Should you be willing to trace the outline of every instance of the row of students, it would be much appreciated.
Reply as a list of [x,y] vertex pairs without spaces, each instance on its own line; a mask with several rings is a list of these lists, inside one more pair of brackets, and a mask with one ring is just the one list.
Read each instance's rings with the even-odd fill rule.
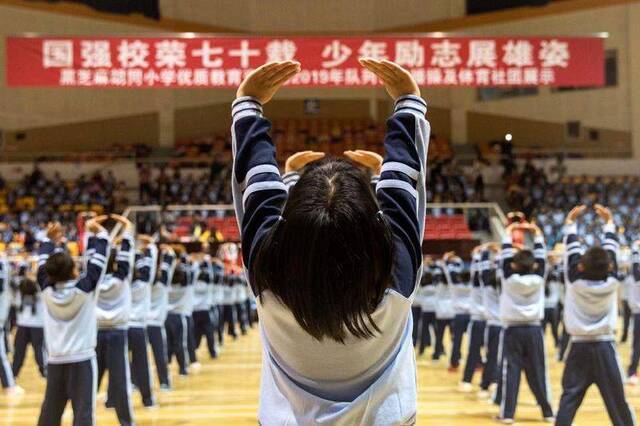
[[[136,241],[133,225],[121,215],[93,217],[87,224],[87,249],[81,266],[77,265],[66,249],[60,224],[52,224],[41,237],[37,266],[37,282],[32,280],[28,262],[21,262],[16,275],[19,300],[16,305],[18,325],[14,347],[13,369],[9,364],[3,335],[0,350],[0,378],[8,393],[18,394],[24,392],[14,383],[22,365],[27,343],[33,344],[41,374],[48,378],[39,424],[56,424],[67,401],[71,399],[74,412],[74,424],[90,424],[94,417],[95,393],[104,375],[109,374],[106,405],[115,409],[120,425],[135,424],[131,401],[132,384],[141,392],[143,406],[155,406],[147,345],[151,345],[161,389],[170,389],[168,366],[170,352],[182,353],[184,364],[179,363],[180,372],[186,372],[188,363],[195,362],[195,351],[203,336],[207,339],[211,357],[217,356],[216,347],[222,339],[215,341],[216,329],[222,330],[222,306],[232,306],[242,322],[241,327],[245,331],[253,317],[247,312],[251,305],[241,287],[247,284],[236,274],[225,274],[222,265],[205,254],[187,255],[181,246],[156,245],[151,237],[139,236]],[[6,284],[11,278],[9,262],[5,259],[0,266],[0,319],[6,320],[11,298]],[[166,320],[170,312],[185,314],[185,320],[194,316],[198,319],[182,329],[177,344],[166,337],[170,325]],[[119,230],[113,238],[109,238],[103,224],[108,220],[115,222]],[[228,328],[235,331],[236,323],[230,323]],[[38,346],[47,341],[46,351]]]
[[[564,266],[551,268],[547,261],[542,234],[537,226],[526,223],[515,223],[508,226],[501,250],[494,244],[486,244],[473,250],[471,268],[471,282],[483,290],[484,319],[488,322],[485,343],[494,341],[487,346],[481,389],[481,393],[493,380],[499,384],[494,399],[500,406],[499,421],[512,424],[515,414],[521,371],[525,371],[525,376],[545,420],[561,425],[571,425],[586,392],[592,383],[598,386],[612,423],[616,425],[635,425],[635,417],[624,396],[624,378],[621,373],[615,341],[619,279],[617,268],[618,244],[612,217],[608,209],[597,205],[594,210],[605,223],[602,247],[584,248],[576,233],[575,220],[587,209],[582,205],[571,211],[566,219]],[[560,298],[560,280],[565,281],[564,318],[565,328],[570,339],[562,382],[563,392],[556,418],[551,407],[544,346],[543,328],[545,324],[555,325],[555,310]],[[478,363],[477,346],[478,337],[469,339],[468,359],[463,378],[463,390],[470,390],[473,369]],[[516,246],[512,241],[512,234],[522,234],[533,233],[534,250]],[[640,258],[636,245],[632,262],[636,280],[640,282]],[[430,272],[426,272],[422,284],[427,288],[432,281]],[[637,367],[637,359],[633,358],[630,370]],[[498,365],[502,373],[496,376],[494,365]],[[562,279],[557,275],[562,269],[566,271]],[[479,301],[479,297],[475,294],[472,299]]]

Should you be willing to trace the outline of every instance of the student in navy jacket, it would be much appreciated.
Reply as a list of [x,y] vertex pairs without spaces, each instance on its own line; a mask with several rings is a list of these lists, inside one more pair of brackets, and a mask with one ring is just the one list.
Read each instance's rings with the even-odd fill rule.
[[44,332],[48,355],[47,374],[47,384],[38,424],[40,426],[59,425],[66,404],[70,399],[74,415],[73,426],[95,425],[95,411],[97,384],[96,352],[97,326],[96,316],[97,286],[104,276],[110,252],[109,236],[104,228],[94,220],[89,220],[87,224],[88,242],[85,253],[83,272],[79,273],[77,265],[64,246],[62,226],[58,223],[49,225],[45,236],[40,238],[38,279],[45,305]]
[[[601,247],[591,247],[585,251],[577,235],[576,219],[586,210],[586,206],[578,206],[569,213],[565,222],[565,257],[566,291],[564,317],[566,326],[571,338],[570,348],[566,358],[562,381],[563,390],[556,422],[557,426],[570,426],[581,403],[589,387],[593,384],[597,386],[603,398],[612,424],[616,426],[636,425],[634,411],[629,407],[624,394],[624,382],[615,345],[615,333],[617,322],[617,291],[619,284],[617,273],[617,254],[619,246],[612,214],[608,209],[596,204],[594,208],[598,216],[605,222],[603,243]],[[640,272],[637,256],[634,256],[633,268],[636,273]]]
[[256,296],[264,347],[263,365],[258,419],[264,425],[289,424],[408,424],[415,422],[417,386],[412,336],[411,304],[422,269],[422,243],[425,212],[425,192],[424,175],[429,129],[425,118],[426,106],[410,73],[390,62],[361,59],[361,64],[383,81],[388,92],[395,99],[395,111],[389,120],[384,144],[386,155],[375,196],[371,190],[369,176],[353,164],[342,160],[325,160],[308,165],[288,194],[275,160],[275,147],[269,135],[270,122],[262,116],[262,107],[285,82],[299,72],[300,64],[289,61],[264,65],[249,75],[239,88],[232,110],[232,126],[234,162],[232,183],[236,213],[241,226],[243,259],[249,273],[249,282]]

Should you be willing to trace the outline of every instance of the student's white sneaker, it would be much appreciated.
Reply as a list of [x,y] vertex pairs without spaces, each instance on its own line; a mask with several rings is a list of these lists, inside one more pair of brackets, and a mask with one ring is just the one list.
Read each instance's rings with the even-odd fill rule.
[[502,418],[497,416],[495,419],[498,422],[504,424],[514,424],[514,419],[510,418]]
[[190,370],[194,371],[195,372],[200,371],[202,368],[202,364],[199,362],[195,362],[191,364],[190,365]]
[[634,375],[629,376],[627,380],[627,384],[635,386],[638,385],[639,380],[637,375],[636,374],[632,374]]
[[549,423],[555,423],[555,419],[556,420],[554,416],[550,416],[552,417],[546,417],[542,420],[544,420],[544,422]]
[[478,399],[483,401],[489,399],[490,395],[489,391],[481,389],[482,390],[478,391],[477,396]]
[[15,398],[21,396],[25,394],[25,390],[21,387],[17,385],[14,385],[14,386],[6,388],[4,391],[5,395],[9,398]]
[[465,382],[460,382],[458,386],[458,391],[464,393],[469,393],[473,391],[473,386],[471,383]]

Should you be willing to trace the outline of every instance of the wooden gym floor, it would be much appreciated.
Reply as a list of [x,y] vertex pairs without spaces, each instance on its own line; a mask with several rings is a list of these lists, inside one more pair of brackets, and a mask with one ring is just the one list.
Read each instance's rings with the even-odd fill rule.
[[[137,423],[142,426],[197,425],[255,425],[260,375],[261,348],[257,329],[252,329],[249,334],[235,341],[228,340],[218,360],[209,360],[203,344],[199,354],[202,364],[201,371],[193,372],[188,378],[179,378],[176,373],[175,360],[172,366],[174,389],[171,393],[156,393],[160,407],[151,411],[143,408],[138,394],[134,392],[134,404]],[[458,392],[457,385],[462,373],[448,373],[445,359],[438,364],[432,364],[428,357],[418,358],[419,401],[418,406],[418,425],[496,425],[493,420],[498,408],[476,398],[476,392],[464,394]],[[30,426],[36,424],[45,384],[39,376],[33,360],[33,355],[30,350],[18,383],[27,390],[25,395],[15,400],[9,400],[0,393],[0,424],[6,426]],[[596,388],[591,387],[575,421],[575,426],[599,426],[610,424],[603,404]],[[519,425],[542,425],[540,413],[523,377],[516,420]],[[562,365],[555,360],[555,354],[549,334],[547,340],[549,370],[553,393],[554,410],[559,400]],[[114,410],[105,410],[99,398],[98,403],[97,422],[99,426],[116,426],[117,422]],[[640,387],[628,386],[626,392],[633,409],[640,407]],[[629,358],[629,342],[619,348],[624,369]],[[68,405],[63,422],[64,426],[71,424],[71,413]],[[477,373],[474,382],[479,379]]]

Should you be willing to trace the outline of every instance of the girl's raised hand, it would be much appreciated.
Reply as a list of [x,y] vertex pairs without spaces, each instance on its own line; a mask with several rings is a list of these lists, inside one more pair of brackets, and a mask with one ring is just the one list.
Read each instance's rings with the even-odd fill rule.
[[411,95],[420,96],[420,90],[413,76],[406,70],[393,62],[386,60],[378,60],[364,57],[359,59],[359,63],[365,68],[375,74],[383,83],[388,93],[394,100],[405,95]]
[[287,158],[285,165],[285,173],[287,173],[300,170],[309,163],[320,159],[324,157],[326,153],[307,150],[296,153]]
[[267,103],[274,95],[283,84],[300,71],[300,63],[295,61],[284,61],[280,62],[271,62],[263,65],[251,72],[243,81],[237,89],[236,97],[238,98],[246,96],[250,96],[257,99],[263,104]]
[[345,156],[353,161],[366,167],[372,171],[376,175],[380,174],[383,159],[380,155],[376,153],[371,151],[361,150],[349,150],[344,152]]

